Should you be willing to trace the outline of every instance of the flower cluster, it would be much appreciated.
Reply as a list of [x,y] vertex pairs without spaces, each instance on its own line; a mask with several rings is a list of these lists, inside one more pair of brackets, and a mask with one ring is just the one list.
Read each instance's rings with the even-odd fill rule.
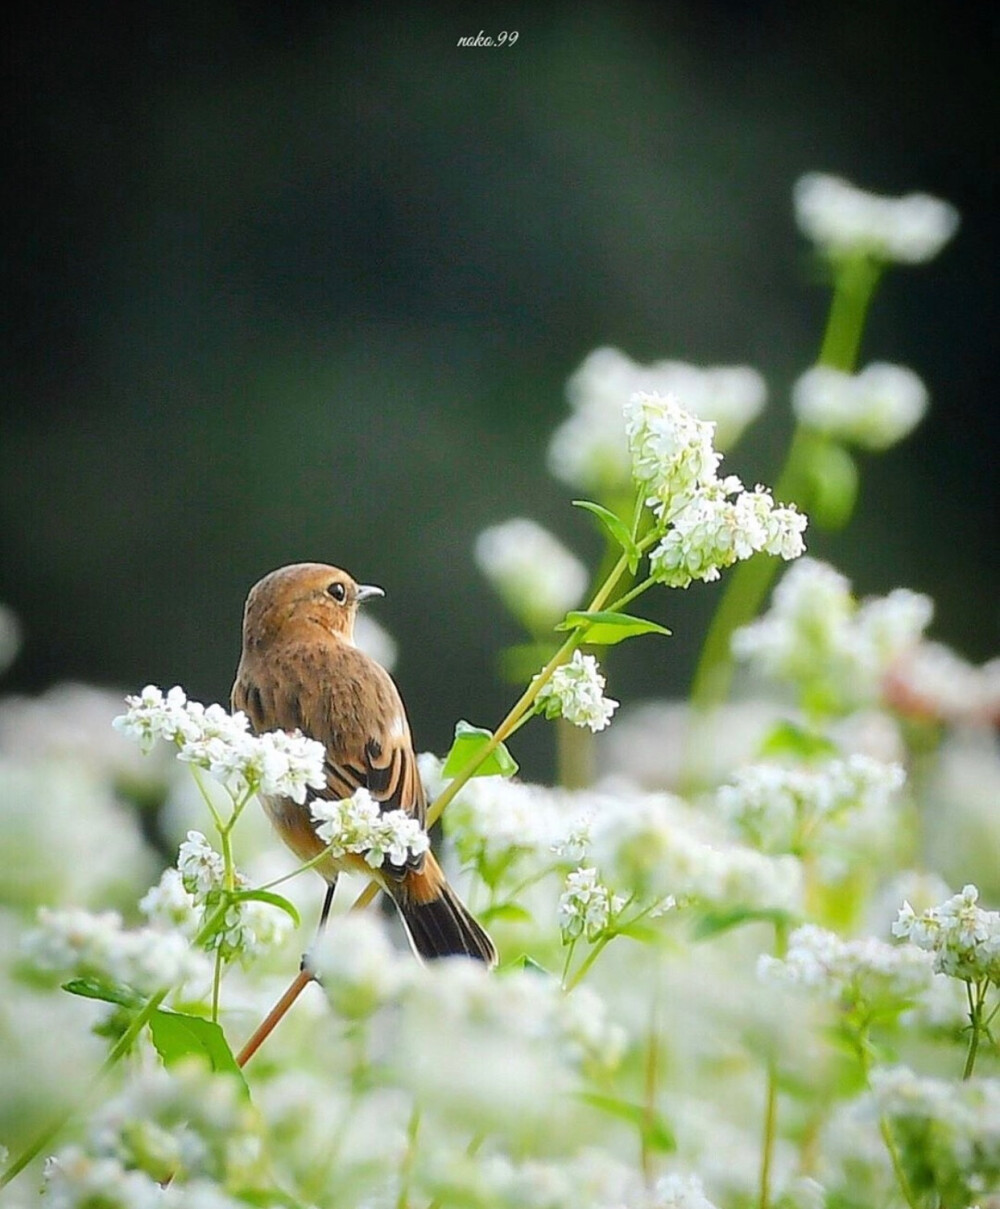
[[942,721],[1000,725],[1000,659],[994,659],[977,668],[944,644],[924,641],[909,649],[889,668],[884,681],[884,690],[887,701],[902,714]]
[[179,759],[207,770],[234,794],[256,793],[287,797],[304,804],[309,790],[325,786],[323,745],[300,734],[281,731],[255,736],[248,733],[249,721],[241,711],[231,714],[215,703],[207,707],[187,699],[183,690],[175,686],[166,693],[150,684],[138,695],[126,697],[127,712],[113,720],[114,727],[139,743],[143,750],[149,750],[158,738],[177,744]]
[[716,799],[719,810],[749,842],[767,852],[814,853],[829,856],[839,845],[870,848],[880,832],[890,828],[895,817],[890,813],[894,798],[906,779],[901,765],[883,763],[857,753],[844,759],[834,758],[815,768],[764,763],[743,766],[734,773],[731,783],[720,787]]
[[986,1206],[993,1202],[981,1198],[984,1192],[994,1192],[1000,1185],[1000,1078],[978,1078],[960,1082],[918,1075],[904,1066],[873,1070],[871,1081],[871,1106],[875,1113],[891,1122],[901,1151],[901,1161],[910,1171],[918,1173],[925,1187],[948,1193],[939,1203]]
[[730,448],[764,407],[767,391],[760,373],[747,366],[700,367],[679,361],[666,360],[647,365],[638,364],[616,348],[599,348],[590,353],[566,385],[572,414],[555,430],[548,451],[548,465],[555,477],[568,484],[608,496],[627,489],[630,479],[629,451],[621,421],[621,403],[635,393],[677,394],[696,417],[716,423],[716,441],[721,448]]
[[210,1209],[233,1209],[247,1203],[237,1194],[262,1179],[261,1138],[256,1116],[236,1079],[214,1077],[196,1061],[168,1070],[143,1071],[91,1116],[83,1145],[65,1147],[48,1162],[45,1175],[45,1202],[65,1207],[91,1205]]
[[795,213],[799,227],[830,259],[844,259],[856,256],[869,256],[881,261],[917,264],[933,259],[955,233],[960,220],[957,211],[947,203],[925,194],[916,193],[897,198],[883,197],[861,190],[839,177],[820,173],[809,173],[799,179],[794,188]]
[[80,909],[52,910],[41,908],[38,914],[38,927],[24,937],[23,951],[28,960],[40,970],[127,986],[141,994],[150,994],[169,987],[177,990],[190,983],[208,982],[209,972],[205,957],[192,949],[186,933],[159,925],[126,930],[118,912],[94,913]]
[[879,700],[885,675],[902,655],[916,646],[934,611],[929,597],[900,588],[886,596],[857,603],[851,593],[849,581],[829,565],[807,557],[788,570],[775,590],[770,610],[761,619],[736,631],[732,644],[735,657],[751,663],[766,676],[797,685],[808,707],[825,712],[841,712]]
[[580,601],[588,583],[588,569],[549,532],[528,518],[515,518],[480,532],[475,544],[475,559],[479,568],[496,589],[510,611],[532,631],[549,629]]
[[828,366],[815,366],[800,376],[793,388],[793,407],[798,420],[807,427],[871,451],[884,451],[908,435],[922,419],[927,409],[928,393],[921,379],[909,368],[885,363],[873,363],[857,374],[849,374]]
[[379,804],[365,788],[359,788],[351,798],[338,801],[314,799],[308,804],[319,836],[329,847],[330,855],[336,859],[350,853],[362,855],[370,868],[380,868],[387,860],[390,865],[402,868],[409,859],[429,850],[428,838],[419,821],[400,809],[382,811]]
[[907,901],[901,909],[892,929],[895,936],[907,939],[919,948],[934,954],[934,967],[937,971],[968,982],[990,981],[1000,987],[1000,912],[978,907],[978,888],[970,883],[961,892],[943,903],[917,914]]
[[537,694],[537,705],[547,718],[562,717],[576,726],[589,728],[595,733],[607,727],[619,702],[603,695],[606,681],[594,657],[575,650],[570,661],[555,669],[549,680]]
[[[217,910],[225,887],[225,867],[223,858],[208,842],[202,833],[191,829],[179,849],[177,866],[165,870],[156,886],[152,887],[140,902],[140,908],[151,924],[176,928],[192,939]],[[238,958],[246,962],[283,943],[291,926],[290,917],[283,911],[267,903],[251,899],[239,899],[229,904],[223,921],[205,942],[207,950],[218,951],[226,962]],[[250,881],[234,870],[234,890],[239,891],[250,889]]]
[[805,925],[792,932],[785,957],[780,959],[764,954],[758,960],[758,975],[764,980],[795,985],[814,990],[846,1007],[865,1005],[869,1010],[890,1008],[898,1012],[909,1006],[914,998],[930,988],[933,975],[932,962],[928,955],[911,945],[893,945],[869,937],[845,941],[834,933],[814,925]]
[[713,448],[713,425],[687,413],[675,396],[636,394],[626,406],[626,429],[631,449],[633,477],[647,493],[647,502],[656,515],[664,537],[650,555],[650,571],[657,581],[673,587],[686,587],[695,579],[710,581],[718,578],[720,570],[761,550],[791,560],[804,552],[803,536],[808,520],[793,507],[776,506],[769,492],[760,486],[748,493],[736,476],[717,477],[721,456]]
[[624,905],[624,899],[601,882],[596,868],[583,866],[571,872],[566,879],[564,891],[559,900],[559,919],[563,943],[568,943],[583,936],[592,941],[605,931]]

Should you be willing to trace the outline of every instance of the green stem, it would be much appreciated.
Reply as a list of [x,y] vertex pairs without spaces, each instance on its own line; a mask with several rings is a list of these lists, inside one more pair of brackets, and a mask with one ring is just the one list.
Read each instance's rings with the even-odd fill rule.
[[[777,1136],[777,1063],[773,1058],[768,1061],[767,1082],[765,1100],[765,1113],[758,1201],[758,1209],[769,1209],[771,1202],[771,1180],[775,1147]],[[788,929],[785,922],[775,922],[775,933],[774,952],[776,957],[783,958],[787,950]]]
[[[428,829],[435,823],[448,805],[499,745],[524,722],[539,693],[555,671],[585,639],[585,630],[577,629],[571,633],[537,676],[535,676],[488,741],[479,752],[443,790],[428,810],[426,824]],[[627,556],[623,553],[602,586],[596,593],[586,611],[600,610],[627,569]]]
[[963,1081],[967,1081],[972,1076],[984,1025],[983,1018],[989,982],[984,980],[975,984],[975,990],[972,983],[966,982],[967,995],[969,1004],[969,1016],[971,1028],[970,1042],[962,1077]]
[[[890,1159],[891,1164],[903,1197],[910,1209],[919,1209],[918,1201],[909,1183],[889,1120],[883,1113],[879,1115],[879,1130]],[[855,1045],[862,1068],[866,1085],[870,1091],[871,1049],[867,1034],[867,1025],[861,1027],[855,1039]]]
[[[757,556],[736,566],[729,575],[706,638],[693,681],[692,705],[705,711],[720,704],[728,695],[732,678],[731,638],[734,631],[756,617],[779,568],[779,558]],[[882,266],[864,257],[835,264],[835,279],[829,314],[817,363],[848,372],[854,371],[868,309]],[[813,452],[819,439],[812,431],[799,426],[795,427],[784,466],[775,485],[774,498],[782,503],[793,501],[805,512],[810,508],[812,497],[810,470]]]
[[402,1160],[400,1172],[400,1186],[395,1209],[409,1209],[410,1201],[409,1196],[412,1173],[416,1158],[418,1137],[420,1122],[420,1108],[414,1103],[407,1131],[407,1146]]

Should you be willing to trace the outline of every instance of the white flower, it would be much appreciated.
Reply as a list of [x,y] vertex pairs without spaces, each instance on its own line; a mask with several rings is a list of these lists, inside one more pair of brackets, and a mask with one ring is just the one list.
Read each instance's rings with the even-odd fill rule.
[[904,589],[896,589],[887,596],[857,603],[851,594],[849,581],[827,564],[805,557],[785,574],[775,590],[770,610],[759,620],[734,632],[732,646],[736,658],[751,662],[766,676],[796,684],[811,705],[842,712],[880,700],[886,674],[904,654],[916,646],[934,611],[930,598]]
[[797,858],[787,855],[772,857],[730,841],[716,824],[690,809],[682,800],[666,794],[623,795],[603,795],[593,812],[591,856],[612,884],[630,887],[642,903],[663,902],[669,898],[692,899],[727,908],[774,909],[796,913],[802,909],[802,868]]
[[855,376],[827,366],[816,366],[805,372],[794,384],[792,397],[794,411],[800,422],[823,433],[873,451],[885,450],[907,436],[923,418],[928,404],[928,393],[920,378],[906,367],[882,363],[872,363]]
[[[686,588],[693,580],[712,581],[719,579],[720,570],[759,551],[780,555],[785,560],[797,558],[805,549],[802,536],[808,520],[793,507],[775,508],[769,492],[758,486],[754,492],[744,492],[737,480],[713,489],[704,489],[673,515],[671,527],[650,556],[650,570],[657,580],[669,586]],[[734,502],[726,498],[730,485],[739,492]]]
[[931,988],[933,975],[932,961],[928,955],[912,945],[893,945],[871,938],[844,940],[834,933],[813,925],[805,925],[792,932],[785,957],[781,960],[764,954],[758,959],[758,975],[764,979],[811,988],[848,1006],[864,1004],[870,1007],[891,1005],[897,1011],[902,1010],[912,998]]
[[333,1007],[345,1018],[356,1019],[368,1016],[394,996],[405,984],[410,972],[417,968],[411,961],[402,959],[389,941],[383,923],[370,912],[353,912],[333,920],[308,955],[309,968],[317,974]]
[[580,727],[589,727],[594,733],[607,727],[619,702],[603,696],[606,680],[600,672],[595,658],[575,650],[572,660],[555,669],[550,679],[538,693],[537,702],[547,718],[562,717]]
[[898,764],[886,764],[857,753],[845,759],[834,759],[816,767],[787,767],[766,762],[745,766],[734,772],[732,783],[719,788],[716,804],[723,815],[739,828],[746,840],[771,853],[807,851],[821,857],[820,871],[837,881],[853,857],[872,855],[880,838],[894,831],[897,821],[893,800],[905,781],[905,772]]
[[839,177],[818,173],[809,173],[798,180],[794,188],[796,218],[801,231],[832,259],[866,254],[881,260],[905,263],[923,263],[935,257],[956,231],[959,221],[958,213],[951,205],[928,195],[916,193],[897,198],[885,197],[862,191]]
[[257,736],[248,733],[249,721],[241,711],[230,714],[217,703],[206,707],[198,702],[188,701],[183,690],[175,686],[165,695],[156,686],[147,686],[139,696],[126,696],[127,712],[113,720],[114,727],[138,742],[145,751],[159,738],[178,745],[178,759],[206,769],[236,797],[248,792],[287,797],[304,804],[309,788],[318,789],[325,786],[325,750],[322,744],[295,732],[276,731]]
[[559,901],[559,920],[564,944],[584,935],[591,942],[605,931],[609,923],[624,905],[624,900],[600,881],[597,869],[590,867],[580,867],[568,874],[564,891]]
[[566,385],[572,414],[553,433],[548,452],[548,466],[554,476],[569,485],[583,487],[604,496],[627,488],[630,478],[629,449],[622,422],[622,404],[635,393],[667,395],[673,393],[684,399],[687,410],[700,419],[716,422],[716,443],[723,449],[731,447],[764,407],[767,390],[761,375],[748,366],[699,367],[679,361],[665,360],[642,366],[615,348],[599,348],[590,353]]
[[144,751],[148,751],[158,738],[172,743],[181,733],[186,717],[186,694],[178,685],[171,688],[166,695],[157,686],[147,685],[140,694],[126,696],[127,712],[113,720],[112,725],[128,737],[136,740]]
[[[212,848],[202,833],[191,829],[179,849],[177,867],[165,869],[158,884],[150,889],[138,905],[152,924],[177,928],[186,936],[193,938],[218,910],[220,893],[225,887],[225,864],[222,855]],[[283,943],[291,927],[292,920],[285,912],[271,904],[252,899],[243,899],[229,904],[223,923],[205,943],[209,950],[220,952],[227,962],[238,957],[245,962]],[[242,892],[251,888],[247,878],[236,870],[234,877],[235,889]]]
[[699,1177],[692,1175],[686,1176],[671,1174],[661,1178],[656,1185],[649,1209],[716,1209],[715,1204],[706,1196],[703,1184]]
[[890,704],[901,713],[953,722],[997,725],[1000,720],[1000,659],[994,659],[979,667],[974,666],[943,644],[924,641],[903,652],[890,668],[884,682],[886,696]]
[[164,1192],[158,1181],[143,1171],[127,1169],[119,1159],[112,1157],[91,1157],[78,1146],[66,1148],[46,1160],[44,1171],[44,1203],[48,1209],[82,1209],[86,1206],[106,1206],[110,1209],[164,1209]]
[[362,854],[371,868],[379,868],[387,860],[396,867],[404,866],[410,858],[428,851],[429,839],[417,820],[401,810],[382,811],[367,789],[359,788],[352,797],[340,801],[312,800],[309,804],[313,819],[319,824],[315,830],[329,847],[330,853],[335,859],[349,853]]
[[704,486],[716,484],[721,455],[713,449],[714,423],[699,420],[684,409],[675,395],[635,393],[625,405],[625,427],[631,453],[633,478],[648,489],[649,501],[663,519],[669,520],[673,512],[687,502]]
[[178,931],[156,927],[125,930],[121,918],[115,911],[96,914],[81,910],[52,911],[41,908],[38,917],[39,927],[25,937],[23,948],[26,955],[38,968],[78,976],[94,976],[127,985],[142,993],[151,993],[167,987],[178,987],[207,977],[207,967],[202,955],[192,950],[187,937]]
[[550,628],[581,600],[589,579],[587,568],[549,532],[528,518],[515,518],[484,530],[475,541],[475,559],[478,567],[496,589],[511,612],[532,630]]
[[978,907],[978,888],[970,883],[957,895],[918,914],[905,902],[893,927],[894,935],[908,939],[919,948],[934,954],[936,970],[962,980],[976,982],[987,979],[1000,986],[1000,912]]

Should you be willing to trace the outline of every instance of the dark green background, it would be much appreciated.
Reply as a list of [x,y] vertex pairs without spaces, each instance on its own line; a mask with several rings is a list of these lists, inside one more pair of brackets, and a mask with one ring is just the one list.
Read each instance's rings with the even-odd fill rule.
[[[726,464],[749,482],[773,479],[788,434],[787,387],[816,355],[827,298],[792,220],[791,185],[804,170],[836,171],[877,192],[931,191],[954,202],[964,219],[958,238],[932,265],[894,272],[879,291],[861,357],[911,364],[932,390],[933,414],[903,447],[865,464],[861,505],[846,534],[811,534],[811,550],[838,563],[865,594],[903,584],[933,593],[940,610],[933,630],[979,661],[997,645],[996,22],[978,6],[931,4],[578,3],[489,8],[208,3],[36,10],[13,17],[9,41],[5,251],[8,308],[0,478],[0,597],[21,615],[27,640],[5,686],[33,690],[69,677],[125,688],[179,682],[202,699],[225,699],[238,653],[240,608],[248,586],[271,567],[304,558],[334,561],[388,591],[374,613],[402,642],[398,673],[421,747],[445,748],[457,716],[493,725],[511,695],[493,676],[494,651],[518,636],[472,565],[471,545],[480,528],[519,512],[534,516],[591,560],[599,548],[589,523],[544,469],[545,442],[565,411],[564,380],[593,346],[615,343],[635,357],[756,364],[771,385],[770,410]],[[684,692],[717,586],[650,598],[648,609],[676,633],[615,654],[611,691],[623,699]],[[535,727],[517,741],[535,774],[546,771],[548,738]],[[518,29],[510,49],[457,49],[459,36]]]

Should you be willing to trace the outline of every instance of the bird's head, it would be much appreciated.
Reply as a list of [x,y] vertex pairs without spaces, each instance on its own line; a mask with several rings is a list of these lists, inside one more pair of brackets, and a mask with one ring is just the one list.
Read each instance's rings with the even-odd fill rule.
[[244,615],[243,637],[245,647],[269,642],[287,628],[299,624],[316,624],[349,642],[353,642],[354,621],[358,606],[366,600],[385,593],[377,586],[359,584],[346,571],[330,565],[315,563],[298,563],[279,568],[257,582],[248,595]]

